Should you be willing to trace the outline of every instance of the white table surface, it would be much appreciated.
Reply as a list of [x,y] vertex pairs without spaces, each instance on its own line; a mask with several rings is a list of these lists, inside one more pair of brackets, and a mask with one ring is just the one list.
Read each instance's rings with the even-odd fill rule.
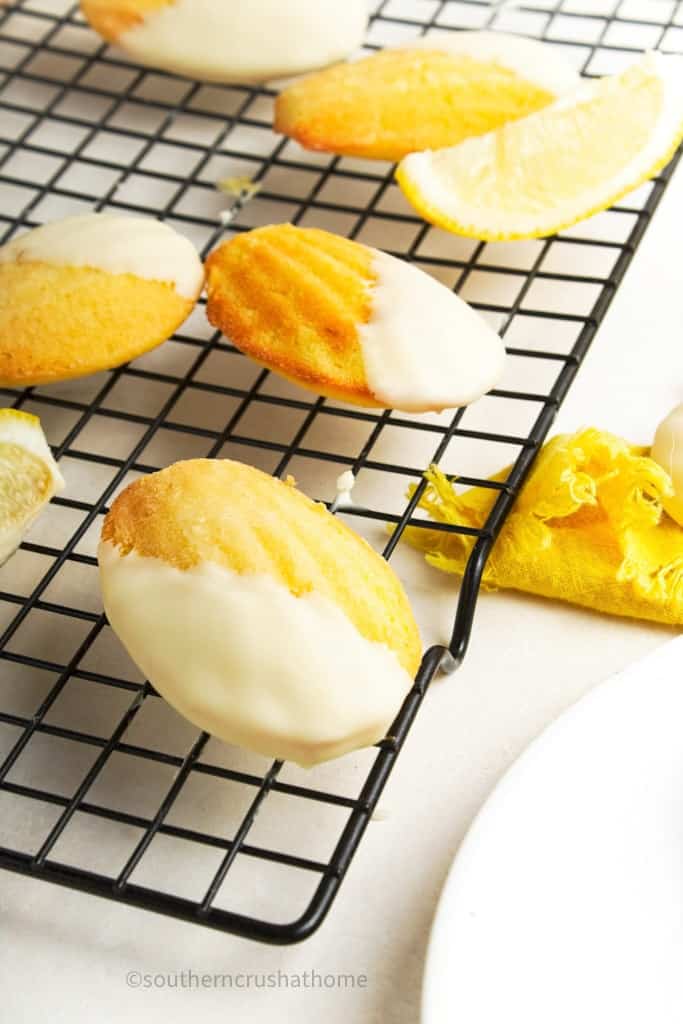
[[[385,792],[380,820],[372,821],[328,919],[311,939],[295,947],[276,948],[260,945],[6,873],[0,875],[0,978],[4,1019],[15,1021],[124,1021],[171,1022],[184,1020],[269,1022],[277,1018],[391,1024],[412,1024],[417,1020],[425,948],[439,890],[456,849],[474,815],[506,768],[542,728],[591,687],[672,636],[671,630],[638,623],[617,621],[557,604],[514,596],[485,594],[481,596],[471,651],[457,675],[434,682]],[[557,423],[562,430],[594,423],[646,444],[660,418],[683,397],[683,317],[681,301],[680,225],[683,221],[683,176],[680,172],[660,207]],[[126,972],[265,973],[286,971],[366,974],[367,986],[346,991],[309,988],[270,990],[135,990],[126,986]],[[453,607],[453,580],[434,572],[419,578],[412,591],[427,640],[447,639]],[[410,557],[403,572],[410,576]]]

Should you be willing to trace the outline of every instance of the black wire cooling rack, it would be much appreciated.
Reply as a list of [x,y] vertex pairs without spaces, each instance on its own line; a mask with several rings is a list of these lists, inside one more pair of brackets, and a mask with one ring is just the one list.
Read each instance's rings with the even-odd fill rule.
[[[509,354],[506,386],[457,414],[419,417],[360,410],[313,397],[261,371],[210,330],[200,310],[172,341],[126,367],[67,385],[3,392],[4,402],[39,414],[69,482],[0,576],[0,867],[263,941],[285,943],[305,938],[321,923],[335,896],[427,688],[444,657],[451,669],[464,658],[485,560],[660,199],[673,167],[610,210],[552,239],[489,245],[449,236],[423,223],[403,201],[388,165],[307,153],[270,131],[273,90],[203,85],[134,66],[102,44],[80,19],[76,5],[62,0],[19,0],[0,7],[0,240],[57,216],[102,209],[158,215],[177,227],[206,253],[224,233],[280,221],[328,228],[410,259],[458,290],[504,334]],[[220,745],[176,716],[137,674],[108,629],[97,594],[94,548],[107,504],[131,479],[187,456],[240,458],[280,475],[291,472],[314,497],[331,500],[336,476],[349,467],[357,476],[352,524],[363,530],[396,527],[383,552],[390,558],[406,525],[426,525],[417,507],[425,466],[434,461],[466,486],[496,487],[499,498],[478,537],[460,590],[451,645],[431,647],[388,738],[374,748],[307,772]],[[513,8],[469,0],[383,0],[370,19],[368,47],[399,42],[433,26],[448,29],[491,27],[544,38],[592,75],[618,71],[643,48],[683,51],[683,10],[671,0],[538,0]],[[221,223],[227,200],[215,189],[217,179],[244,176],[259,183],[259,193],[247,203],[239,199]],[[505,483],[491,484],[484,477],[509,461],[513,466]],[[410,502],[404,496],[411,481],[419,486]]]

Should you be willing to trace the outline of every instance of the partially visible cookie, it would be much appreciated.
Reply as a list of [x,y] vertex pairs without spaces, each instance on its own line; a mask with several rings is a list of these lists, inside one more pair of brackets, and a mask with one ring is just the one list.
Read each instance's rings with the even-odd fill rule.
[[64,481],[45,437],[38,417],[14,408],[0,409],[0,566],[15,552],[36,517],[53,496],[64,488]]
[[203,286],[204,274],[200,258],[191,243],[162,222],[149,218],[89,214],[50,223],[20,236],[0,248],[0,383],[4,386],[29,386],[78,377],[122,364],[167,340],[192,311]]
[[397,161],[409,153],[454,145],[468,137],[479,135],[545,107],[578,84],[578,73],[550,46],[518,36],[489,32],[451,32],[422,38],[399,48],[389,48],[356,62],[341,64],[295,82],[282,92],[276,101],[275,130],[293,138],[306,148],[359,157]]
[[325,231],[283,224],[261,228],[236,236],[209,255],[206,264],[209,320],[243,351],[267,367],[317,393],[359,405],[418,412],[462,406],[473,401],[495,386],[502,372],[504,356],[502,341],[477,313],[440,282],[402,260]]
[[667,514],[683,527],[683,403],[674,408],[658,426],[650,454],[653,459],[664,468],[671,478],[674,494],[662,501]]
[[362,43],[368,17],[367,0],[186,0],[81,0],[81,10],[94,29],[139,62],[197,79],[224,82],[256,82],[324,67],[346,56]]

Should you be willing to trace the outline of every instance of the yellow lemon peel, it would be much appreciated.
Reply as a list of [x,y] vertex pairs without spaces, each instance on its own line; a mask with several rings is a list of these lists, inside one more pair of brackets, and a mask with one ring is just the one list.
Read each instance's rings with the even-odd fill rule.
[[[571,435],[559,435],[544,446],[487,562],[482,582],[488,587],[517,590],[569,602],[611,614],[652,620],[673,625],[683,625],[683,529],[664,513],[662,502],[674,492],[670,477],[648,454],[649,449],[633,446],[613,434],[590,427]],[[437,522],[481,529],[499,494],[496,489],[474,488],[459,495],[442,471],[433,465],[426,475],[428,486],[418,504]],[[437,569],[461,576],[477,538],[411,527],[403,534],[411,545],[423,551],[427,561]],[[505,481],[509,470],[505,470],[491,479]]]

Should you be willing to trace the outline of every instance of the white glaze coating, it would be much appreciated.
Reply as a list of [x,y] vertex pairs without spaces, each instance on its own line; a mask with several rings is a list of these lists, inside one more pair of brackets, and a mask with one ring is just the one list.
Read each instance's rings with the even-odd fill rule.
[[118,41],[122,48],[142,62],[204,80],[227,81],[260,81],[318,68],[340,60],[362,43],[368,18],[367,0],[247,0],[176,0],[176,2],[148,15],[144,22],[122,34]]
[[352,496],[353,488],[355,484],[355,474],[350,470],[346,470],[337,478],[336,485],[337,494],[334,503],[335,509],[341,506],[350,506],[354,504]]
[[101,543],[98,552],[103,599],[110,623],[137,664],[165,699],[188,719],[211,734],[270,757],[287,758],[308,766],[377,741],[385,734],[413,681],[387,646],[367,641],[333,601],[313,591],[298,598],[270,575],[240,575],[208,561],[188,571],[179,570],[158,559],[129,554],[123,557],[111,543]]
[[371,287],[372,313],[369,322],[358,328],[368,386],[375,397],[385,406],[409,412],[419,412],[457,407],[471,403],[495,386],[503,371],[505,352],[502,341],[481,316],[444,285],[416,267],[380,251],[374,250],[372,268],[378,279]]
[[664,506],[668,514],[683,527],[683,403],[675,408],[662,422],[657,429],[651,452],[651,456],[671,477],[675,493],[674,496],[664,501]]
[[401,44],[401,48],[418,48],[443,52],[455,56],[469,56],[476,60],[498,64],[536,86],[558,96],[575,89],[581,80],[577,69],[551,44],[513,34],[488,31],[465,31],[459,32],[433,30],[413,41]]
[[204,273],[201,261],[192,243],[167,225],[153,218],[131,217],[92,213],[51,222],[21,235],[0,248],[0,263],[17,262],[45,262],[55,265],[95,268],[115,274],[132,274],[140,278],[172,283],[179,295],[193,301],[197,299],[203,286]]

